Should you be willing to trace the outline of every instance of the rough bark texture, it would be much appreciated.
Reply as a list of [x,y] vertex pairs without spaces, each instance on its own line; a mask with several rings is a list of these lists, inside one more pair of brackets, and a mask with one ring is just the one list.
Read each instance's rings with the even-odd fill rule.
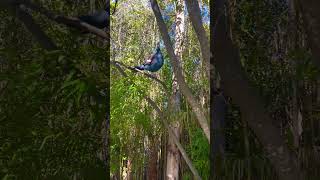
[[297,157],[291,154],[285,143],[285,138],[281,136],[280,129],[272,124],[272,120],[268,115],[263,105],[263,102],[255,89],[251,87],[243,69],[242,70],[238,49],[233,44],[227,33],[228,29],[226,25],[226,18],[224,14],[224,0],[215,1],[214,20],[212,24],[216,25],[213,32],[213,40],[210,42],[214,42],[213,49],[214,61],[211,61],[216,67],[221,76],[226,94],[232,98],[233,102],[239,105],[243,118],[248,121],[249,126],[256,134],[262,143],[269,158],[279,175],[280,179],[300,179],[299,175],[300,175],[297,163]]
[[[179,178],[180,160],[180,155],[179,151],[174,142],[173,137],[174,136],[169,136],[167,150],[167,155],[166,174],[166,179],[171,180],[177,180],[181,178]],[[179,122],[174,122],[170,124],[170,126],[174,133],[178,141],[179,141],[180,137],[180,130],[181,128]]]
[[247,120],[250,127],[255,133],[263,145],[269,159],[275,168],[281,180],[296,180],[300,179],[300,174],[297,161],[297,157],[291,154],[285,142],[285,137],[281,136],[279,128],[272,124],[272,120],[267,113],[262,100],[257,91],[250,84],[241,65],[239,51],[233,44],[227,33],[226,18],[223,14],[218,19],[217,26],[213,35],[214,44],[213,45],[214,64],[221,76],[226,94],[231,97],[233,102],[239,106],[243,117]]
[[[168,140],[167,157],[167,163],[166,178],[170,180],[181,179],[179,178],[180,164],[180,153],[173,140],[169,136]],[[176,22],[175,35],[175,47],[174,51],[176,56],[180,57],[181,61],[183,46],[182,48],[183,42],[185,21],[184,10],[184,0],[178,0],[176,3],[176,17],[175,24]],[[181,107],[181,97],[179,89],[178,83],[175,76],[173,76],[172,92],[171,101],[170,103],[172,108],[173,114],[178,114],[181,110],[180,105]],[[170,126],[174,132],[178,140],[180,139],[181,129],[180,119],[177,115],[171,123]],[[182,64],[182,62],[179,63]]]
[[147,173],[148,171],[148,178],[146,179],[151,180],[157,180],[157,170],[158,154],[158,150],[155,144],[152,142],[151,144],[149,160],[148,161],[148,168]]

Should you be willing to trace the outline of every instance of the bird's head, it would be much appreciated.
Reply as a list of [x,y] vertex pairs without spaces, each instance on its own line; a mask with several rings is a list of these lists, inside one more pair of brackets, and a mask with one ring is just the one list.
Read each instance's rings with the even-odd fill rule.
[[156,51],[160,51],[160,42],[158,42],[156,46]]

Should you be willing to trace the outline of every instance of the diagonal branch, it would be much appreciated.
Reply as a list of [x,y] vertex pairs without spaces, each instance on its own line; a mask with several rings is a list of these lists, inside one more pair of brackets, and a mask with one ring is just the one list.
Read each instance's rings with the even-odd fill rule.
[[84,22],[77,18],[71,17],[67,17],[59,15],[57,15],[47,9],[44,8],[37,5],[38,4],[33,3],[29,0],[2,0],[1,4],[6,7],[11,6],[9,7],[15,6],[24,5],[28,8],[45,16],[49,19],[50,19],[60,24],[64,24],[64,25],[78,29],[83,31],[92,33],[105,39],[109,39],[109,38],[108,34],[104,31],[91,25]]
[[239,105],[241,113],[243,118],[246,119],[250,127],[255,133],[263,145],[267,155],[270,161],[275,168],[281,180],[296,180],[301,179],[298,163],[298,158],[292,154],[286,144],[285,139],[280,133],[280,129],[275,125],[264,107],[264,103],[256,89],[250,85],[250,83],[241,65],[239,50],[233,43],[227,33],[226,19],[226,15],[222,15],[218,20],[217,28],[213,35],[214,41],[213,47],[215,64],[216,69],[218,70],[224,83],[224,89],[227,95],[231,97],[233,102]]
[[[181,154],[185,161],[188,165],[191,171],[196,178],[197,180],[201,180],[201,178],[199,174],[193,165],[182,145],[180,143],[178,139],[175,135],[173,131],[169,126],[167,121],[166,120],[164,115],[153,100],[152,100],[147,96],[143,98],[156,110],[159,115],[161,120],[168,132],[170,137],[171,137],[178,148]],[[112,64],[116,66],[116,67],[119,71],[124,77],[129,77],[121,67],[119,63],[110,62],[112,63]]]
[[71,17],[67,17],[59,15],[57,15],[50,11],[33,3],[29,0],[16,0],[18,1],[34,11],[35,11],[58,23],[66,25],[70,27],[76,28],[83,31],[90,32],[105,39],[109,39],[109,38],[108,34],[104,31],[91,25],[84,22],[77,18]]
[[39,25],[35,23],[31,15],[25,11],[27,7],[35,11],[44,15],[48,18],[55,21],[55,22],[79,29],[88,32],[90,32],[105,39],[109,39],[108,34],[104,31],[79,20],[78,18],[66,17],[57,15],[33,3],[29,0],[1,0],[0,2],[1,8],[6,8],[21,21],[23,22],[26,27],[32,34],[35,38],[45,49],[49,50],[53,50],[57,49],[56,45],[53,42],[48,36],[44,33]]
[[206,32],[203,26],[202,21],[199,5],[197,0],[186,0],[187,9],[190,17],[191,22],[200,44],[201,52],[203,59],[205,70],[207,74],[207,77],[209,77],[210,63],[209,64],[210,58],[210,49],[208,37]]
[[168,34],[168,31],[164,22],[158,5],[156,0],[150,0],[152,8],[156,18],[158,24],[159,30],[161,34],[167,51],[170,59],[170,61],[173,67],[173,70],[180,88],[182,93],[186,98],[187,101],[191,107],[196,116],[198,121],[206,136],[209,142],[210,142],[210,131],[207,119],[204,114],[199,104],[196,100],[187,84],[186,83],[182,71],[180,64],[180,58],[175,55],[174,50],[171,43],[170,38]]
[[56,50],[57,48],[57,47],[54,43],[42,30],[40,26],[36,23],[34,21],[31,15],[24,10],[26,10],[21,4],[18,8],[17,6],[17,16],[19,20],[23,22],[27,29],[31,32],[33,36],[45,49],[50,50]]
[[27,14],[25,7],[16,3],[14,3],[14,1],[7,0],[0,2],[0,3],[4,8],[8,9],[11,14],[15,16],[24,24],[27,29],[39,43],[42,47],[48,50],[56,50],[57,48],[53,41],[44,33],[39,25],[35,22],[34,21],[32,17],[28,12]]
[[158,107],[155,102],[150,99],[149,97],[145,97],[145,98],[150,105],[156,110],[160,117],[160,118],[162,121],[169,134],[170,138],[171,137],[178,148],[182,156],[197,180],[201,180],[201,178],[194,166],[193,166],[192,162],[189,158],[186,152],[176,136],[166,120],[164,115]]

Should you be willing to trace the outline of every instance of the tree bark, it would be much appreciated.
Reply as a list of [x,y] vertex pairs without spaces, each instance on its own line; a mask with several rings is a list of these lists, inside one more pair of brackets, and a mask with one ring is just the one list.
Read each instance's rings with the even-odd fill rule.
[[210,67],[210,49],[208,37],[202,23],[202,20],[198,1],[196,0],[186,0],[187,9],[190,17],[191,22],[196,34],[200,44],[201,53],[203,58],[203,62],[205,69],[207,77],[209,78],[210,71],[209,73]]
[[[224,97],[223,94],[218,92],[212,88],[211,93],[212,93],[213,97],[210,101],[211,101],[210,111],[211,113],[211,139],[212,139],[210,151],[210,170],[211,168],[210,174],[211,178],[215,177],[219,177],[220,168],[223,166],[223,162],[225,149],[225,135],[224,131],[225,125],[225,118],[227,105]],[[211,80],[211,88],[214,84]]]
[[[173,139],[172,140],[173,136],[169,136],[167,148],[167,155],[166,174],[166,179],[171,180],[177,180],[181,178],[179,178],[180,162],[180,154],[178,149]],[[180,133],[181,129],[180,124],[176,121],[172,123],[171,122],[170,127],[174,133],[174,134],[179,142],[180,139]]]
[[174,131],[170,128],[168,123],[165,118],[164,114],[162,112],[158,107],[155,102],[150,99],[151,98],[145,97],[145,98],[150,105],[156,110],[159,115],[161,120],[165,127],[168,131],[169,135],[176,145],[180,152],[180,153],[188,166],[189,166],[190,170],[193,174],[196,180],[201,180],[201,178],[197,171],[193,165],[191,160],[189,158],[186,152],[176,136],[175,135]]
[[[272,124],[272,120],[267,113],[263,102],[256,89],[250,85],[250,84],[241,65],[240,60],[239,50],[235,47],[227,33],[226,18],[222,13],[218,19],[216,28],[213,37],[214,42],[213,47],[214,64],[221,76],[226,94],[231,97],[233,102],[239,106],[243,117],[247,120],[250,127],[255,133],[263,145],[269,159],[275,168],[281,180],[298,180],[301,173],[298,168],[297,157],[291,153],[286,145],[285,137],[282,137],[280,133],[280,128]],[[219,11],[223,13],[223,10]]]
[[308,44],[311,50],[312,54],[312,59],[315,65],[320,69],[320,13],[319,9],[320,5],[320,1],[318,0],[297,0],[299,6],[303,16],[303,20],[305,29],[307,33]]
[[[302,124],[300,116],[301,115],[298,101],[299,95],[298,91],[299,87],[299,80],[295,78],[292,81],[292,87],[293,91],[292,100],[292,109],[290,113],[290,116],[292,120],[292,127],[291,127],[293,135],[293,144],[296,149],[300,148],[299,147],[299,143],[301,132],[302,127],[301,126]],[[289,38],[287,46],[290,51],[295,51],[298,47],[299,46],[298,41],[297,18],[298,18],[296,7],[295,0],[290,0],[288,1],[289,25],[288,30]],[[293,74],[297,73],[298,64],[295,60],[291,59],[291,66]]]
[[[184,0],[176,0],[176,17],[175,21],[176,25],[175,30],[175,46],[174,52],[177,57],[181,57],[178,59],[181,60],[183,47],[184,35],[185,18],[184,13]],[[180,163],[180,155],[179,151],[171,137],[169,136],[168,140],[167,157],[166,175],[166,179],[171,180],[179,179]],[[175,75],[173,75],[172,92],[173,92],[170,99],[170,105],[172,108],[173,120],[170,124],[170,126],[174,132],[178,140],[180,139],[181,130],[181,126],[180,122],[181,122],[178,116],[176,116],[181,110],[180,105],[181,107],[181,97],[178,84]],[[183,62],[178,62],[181,64]]]
[[152,142],[151,140],[150,147],[151,145],[150,150],[150,155],[148,159],[148,168],[147,172],[148,176],[147,176],[148,178],[146,179],[151,180],[157,180],[157,170],[158,154],[158,150],[155,143],[154,144],[154,139]]

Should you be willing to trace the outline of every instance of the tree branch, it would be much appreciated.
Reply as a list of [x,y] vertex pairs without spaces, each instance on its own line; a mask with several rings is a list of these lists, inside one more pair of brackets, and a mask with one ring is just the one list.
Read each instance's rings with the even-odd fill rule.
[[31,32],[33,36],[40,44],[42,46],[46,49],[49,50],[56,50],[57,48],[57,47],[54,43],[42,30],[40,26],[36,23],[34,21],[31,15],[29,14],[24,10],[26,10],[21,4],[18,8],[17,6],[17,16],[19,20],[23,22],[27,29]]
[[138,70],[132,67],[126,65],[120,62],[116,61],[110,61],[110,63],[116,66],[119,71],[120,71],[122,75],[125,75],[125,72],[120,68],[119,70],[118,66],[120,65],[136,73],[138,72],[149,78],[154,80],[163,86],[164,89],[167,95],[168,93],[169,95],[168,90],[165,83],[157,78],[148,73],[141,71]]
[[201,13],[198,2],[197,0],[186,0],[185,3],[186,1],[187,8],[192,25],[197,36],[198,40],[200,44],[201,52],[203,59],[205,70],[208,78],[210,75],[209,69],[210,71],[210,49],[208,37],[202,23]]
[[108,34],[104,31],[91,25],[84,22],[77,18],[71,17],[67,17],[59,15],[57,15],[47,9],[44,8],[39,6],[38,5],[33,3],[29,0],[5,0],[12,3],[10,4],[23,4],[34,11],[39,13],[56,22],[60,24],[62,24],[84,31],[92,33],[105,39],[109,39],[109,38]]
[[55,50],[58,48],[57,47],[53,41],[43,32],[40,26],[36,23],[34,21],[32,17],[29,13],[27,13],[25,8],[24,6],[20,4],[15,2],[15,1],[6,0],[1,2],[0,1],[1,6],[9,10],[10,13],[15,16],[24,24],[27,29],[39,43],[44,49],[51,50]]
[[168,132],[170,137],[171,137],[179,150],[182,156],[192,172],[196,179],[201,180],[201,178],[197,171],[193,165],[191,160],[189,158],[186,152],[176,136],[173,131],[170,127],[163,114],[154,101],[152,101],[149,97],[145,97],[145,98],[150,105],[156,110],[159,115],[161,120]]
[[[158,107],[155,102],[151,100],[148,96],[144,97],[144,99],[156,110],[159,115],[161,120],[168,132],[170,137],[171,137],[178,148],[181,154],[185,161],[188,165],[190,169],[196,178],[196,179],[201,180],[201,178],[192,163],[183,147],[180,143],[178,139],[175,135],[173,131],[169,126],[167,121],[166,120],[164,115]],[[119,71],[124,77],[129,77],[121,67],[119,63],[111,62],[112,64],[116,66]]]
[[30,8],[31,9],[40,13],[44,15],[48,18],[58,23],[62,24],[79,29],[80,30],[90,32],[105,39],[109,39],[109,38],[108,34],[104,31],[91,25],[84,22],[77,18],[71,17],[67,17],[59,15],[56,15],[50,11],[33,3],[29,0],[23,0],[24,4]]
[[201,109],[201,107],[194,97],[190,89],[186,83],[185,80],[184,76],[183,76],[179,61],[180,61],[180,58],[175,55],[174,50],[170,41],[170,38],[168,34],[168,31],[162,17],[159,7],[156,0],[150,0],[152,8],[156,18],[158,24],[159,30],[163,39],[166,49],[170,58],[170,61],[173,67],[173,70],[180,88],[182,93],[186,98],[187,101],[191,107],[196,116],[198,121],[206,136],[209,142],[210,142],[210,131],[207,119]]

